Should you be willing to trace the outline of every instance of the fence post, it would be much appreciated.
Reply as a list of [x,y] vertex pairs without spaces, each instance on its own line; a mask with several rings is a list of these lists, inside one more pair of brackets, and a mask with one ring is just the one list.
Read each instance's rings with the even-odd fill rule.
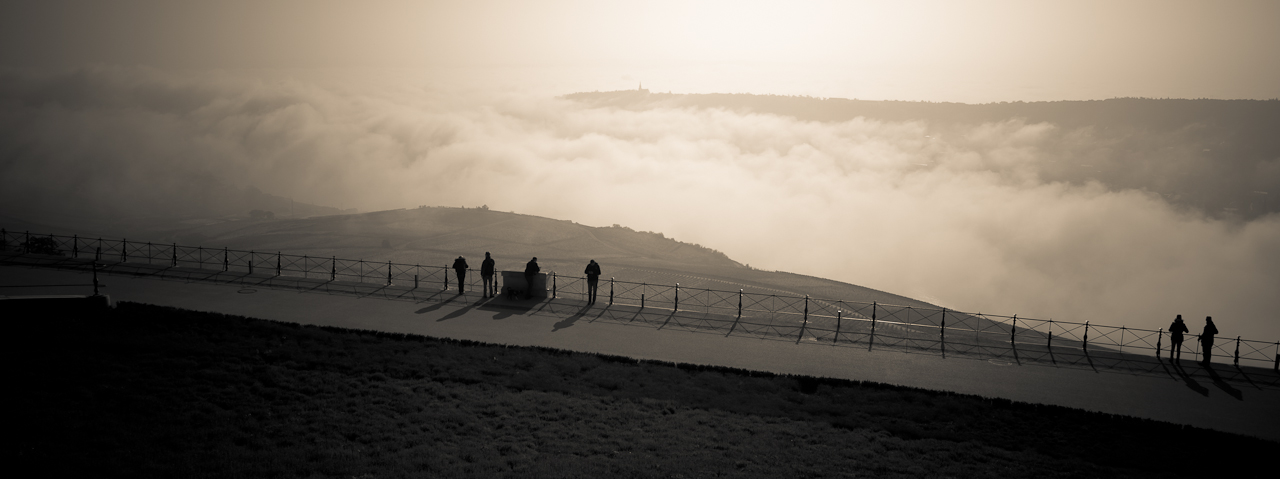
[[172,244],[172,249],[171,266],[176,268],[177,264],[177,255],[176,242]]
[[358,282],[362,283],[363,281],[363,260],[359,258],[358,263]]
[[872,325],[871,334],[869,340],[869,350],[874,342],[875,331],[876,327],[876,316],[877,302],[873,301],[872,320]]
[[1276,345],[1275,362],[1273,366],[1273,371],[1280,371],[1280,342],[1277,342]]
[[837,343],[840,332],[842,320],[842,310],[837,310],[837,328],[835,334],[833,338],[833,344]]
[[248,260],[248,274],[251,275],[253,274],[253,252],[251,249],[250,254]]
[[412,289],[418,289],[419,285],[419,275],[415,273],[414,278],[414,288]]
[[738,300],[738,305],[737,318],[740,319],[742,315],[744,290],[740,288]]
[[307,261],[308,257],[304,253],[303,260],[303,265],[302,269],[304,274],[304,279],[310,277],[308,276],[309,272],[309,269],[307,265]]
[[229,270],[229,251],[227,247],[224,247],[224,255],[223,270],[224,272]]
[[152,244],[149,242],[147,242],[147,254],[148,264],[152,264]]
[[1158,360],[1161,356],[1162,348],[1162,344],[1163,328],[1159,328],[1157,334],[1157,339],[1156,354]]
[[330,281],[336,281],[336,256],[331,256],[331,272]]
[[1012,318],[1011,327],[1011,331],[1010,342],[1012,347],[1016,348],[1015,337],[1016,339],[1016,327],[1017,315],[1015,314]]
[[1238,336],[1236,341],[1236,345],[1234,354],[1234,358],[1233,362],[1235,366],[1239,367],[1239,354],[1240,336]]
[[1052,328],[1053,322],[1051,318],[1049,321],[1047,338],[1046,347],[1050,355],[1052,363],[1056,364],[1056,360],[1052,353]]
[[642,290],[640,308],[644,309],[645,305],[645,301],[646,283],[642,283]]
[[30,247],[30,236],[29,231],[24,231],[24,237],[23,254],[28,254]]
[[94,296],[98,296],[99,292],[98,269],[97,261],[92,262],[93,278]]
[[1086,321],[1085,326],[1083,338],[1082,349],[1087,352],[1088,338],[1089,321]]
[[198,246],[198,267],[199,269],[203,269],[203,250],[202,246]]
[[610,282],[609,302],[609,306],[613,304],[614,296],[614,279],[615,278],[611,277]]
[[[73,258],[78,258],[78,235],[73,235]],[[0,232],[0,240],[3,240],[3,236]]]
[[797,339],[797,343],[801,341],[804,333],[807,327],[808,314],[809,310],[809,296],[806,294],[805,299],[804,315],[803,318],[802,328]]
[[[450,266],[446,265],[444,271],[444,289],[446,292],[449,288],[449,277],[447,272],[449,267]],[[532,284],[530,284],[528,289],[532,290]]]
[[557,289],[556,274],[554,271],[551,273],[553,282],[552,287],[552,299],[556,299],[557,297]]
[[680,291],[679,282],[675,283],[674,302],[673,312],[678,312],[679,300],[679,289]]
[[281,252],[277,251],[277,262],[276,266],[275,275],[277,277],[281,275],[282,264],[281,257]]
[[127,262],[127,239],[122,239],[121,259],[119,260],[122,262]]
[[1119,350],[1122,354],[1123,350],[1124,342],[1126,329],[1123,325],[1121,328],[1122,331],[1121,338],[1119,345]]
[[389,260],[387,264],[388,268],[387,285],[392,285],[392,264]]
[[945,314],[946,312],[946,308],[943,308],[941,314],[940,340],[940,349],[945,351],[945,338],[946,318]]

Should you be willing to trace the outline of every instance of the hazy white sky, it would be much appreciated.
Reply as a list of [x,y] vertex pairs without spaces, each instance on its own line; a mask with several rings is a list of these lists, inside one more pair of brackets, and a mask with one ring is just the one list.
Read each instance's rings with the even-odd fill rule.
[[1280,1],[987,1],[797,2],[709,1],[705,2],[509,1],[428,2],[424,1],[85,1],[8,1],[0,21],[0,63],[12,66],[79,65],[89,63],[198,68],[412,69],[429,76],[556,93],[631,88],[640,80],[660,91],[773,93],[855,98],[975,102],[1025,100],[1099,99],[1122,96],[1263,99],[1280,97]]

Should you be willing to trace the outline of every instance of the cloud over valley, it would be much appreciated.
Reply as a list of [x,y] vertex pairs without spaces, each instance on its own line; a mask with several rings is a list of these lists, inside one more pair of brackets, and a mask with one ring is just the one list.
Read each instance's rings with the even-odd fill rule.
[[[886,121],[860,117],[832,122],[732,109],[667,106],[624,108],[503,91],[462,93],[417,82],[312,81],[287,74],[274,77],[99,67],[62,71],[7,70],[0,73],[0,197],[5,215],[28,219],[70,215],[194,214],[211,185],[253,186],[265,192],[306,202],[365,211],[427,205],[480,206],[601,225],[620,224],[712,247],[751,266],[827,277],[905,295],[957,309],[1151,328],[1164,327],[1178,313],[1194,321],[1212,314],[1225,335],[1277,340],[1280,281],[1280,214],[1261,215],[1248,219],[1215,217],[1171,203],[1152,188],[1121,187],[1097,181],[1060,181],[1044,173],[1053,165],[1105,154],[1109,145],[1091,129],[1014,118],[946,128],[923,120]],[[1168,137],[1150,151],[1177,150],[1183,140]]]

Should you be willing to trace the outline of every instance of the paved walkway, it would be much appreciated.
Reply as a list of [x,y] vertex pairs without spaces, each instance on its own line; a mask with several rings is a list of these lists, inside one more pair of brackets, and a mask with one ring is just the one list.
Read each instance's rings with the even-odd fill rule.
[[[508,344],[541,346],[661,360],[870,381],[1057,405],[1172,422],[1244,434],[1280,441],[1280,376],[1268,369],[1236,368],[1224,363],[1205,368],[1188,361],[1180,368],[1161,362],[1136,368],[1018,362],[1002,358],[978,358],[902,349],[867,349],[866,345],[834,345],[825,342],[788,340],[738,329],[726,335],[727,327],[716,318],[624,307],[592,306],[561,300],[525,303],[482,299],[472,292],[460,297],[455,292],[419,291],[407,296],[404,292],[321,283],[300,290],[297,283],[270,285],[258,278],[248,278],[250,284],[230,283],[234,275],[172,271],[174,279],[160,279],[141,269],[142,275],[102,275],[103,291],[117,301],[131,301],[291,322],[407,333]],[[91,276],[86,272],[17,266],[0,266],[0,295],[90,293]]]

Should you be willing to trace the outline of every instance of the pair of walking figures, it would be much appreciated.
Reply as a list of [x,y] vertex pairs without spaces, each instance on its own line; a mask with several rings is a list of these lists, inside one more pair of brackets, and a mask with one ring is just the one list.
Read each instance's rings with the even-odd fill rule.
[[[1177,315],[1176,319],[1172,323],[1169,328],[1171,336],[1171,348],[1169,354],[1169,360],[1180,360],[1181,352],[1181,348],[1184,338],[1184,333],[1189,333],[1189,329],[1183,321],[1181,315]],[[1208,365],[1212,354],[1214,338],[1219,332],[1213,322],[1212,317],[1207,316],[1205,325],[1199,339],[1202,345],[1203,357],[1202,364]]]

